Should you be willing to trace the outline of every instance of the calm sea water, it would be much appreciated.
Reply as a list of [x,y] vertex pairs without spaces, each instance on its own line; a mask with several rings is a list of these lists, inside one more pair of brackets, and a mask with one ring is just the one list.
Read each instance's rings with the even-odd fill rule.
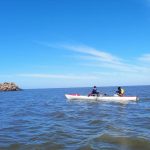
[[[89,88],[51,89],[26,90],[17,92],[0,92],[0,150],[100,150],[98,149],[107,150],[150,150],[150,86],[137,86],[133,87],[124,87],[127,95],[136,95],[140,97],[140,102],[131,102],[127,104],[100,102],[84,102],[74,101],[70,102],[65,99],[64,94],[71,93],[88,94],[91,89]],[[117,87],[106,87],[104,88],[97,88],[101,91],[108,94],[113,94]]]

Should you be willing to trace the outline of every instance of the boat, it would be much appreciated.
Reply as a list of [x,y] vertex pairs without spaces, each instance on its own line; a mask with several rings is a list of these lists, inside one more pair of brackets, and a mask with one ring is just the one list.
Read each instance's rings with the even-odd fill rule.
[[121,97],[116,95],[112,96],[103,95],[97,96],[87,96],[76,94],[65,94],[65,97],[69,100],[79,100],[83,101],[81,100],[85,101],[83,100],[96,101],[100,101],[115,102],[123,102],[136,101],[140,99],[136,96],[123,96]]

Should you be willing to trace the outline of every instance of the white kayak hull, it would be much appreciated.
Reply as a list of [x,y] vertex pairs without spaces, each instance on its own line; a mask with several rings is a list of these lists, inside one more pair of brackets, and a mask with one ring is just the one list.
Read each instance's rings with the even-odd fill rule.
[[122,97],[118,96],[97,96],[99,97],[95,96],[86,96],[76,95],[66,94],[65,97],[69,100],[83,100],[98,101],[106,101],[110,102],[108,101],[112,102],[110,101],[114,102],[112,101],[117,102],[124,102],[133,101],[137,101],[138,99],[138,97],[134,96],[126,96]]

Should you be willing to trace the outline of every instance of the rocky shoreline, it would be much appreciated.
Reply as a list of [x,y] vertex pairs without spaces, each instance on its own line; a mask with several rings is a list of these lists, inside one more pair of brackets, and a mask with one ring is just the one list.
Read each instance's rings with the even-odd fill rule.
[[21,89],[13,82],[3,82],[5,83],[0,83],[0,91],[20,91]]

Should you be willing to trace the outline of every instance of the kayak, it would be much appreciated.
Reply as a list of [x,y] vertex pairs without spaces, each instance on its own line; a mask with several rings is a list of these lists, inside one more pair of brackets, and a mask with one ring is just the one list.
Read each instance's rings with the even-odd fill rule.
[[114,102],[112,101],[117,102],[122,102],[137,101],[138,99],[138,97],[134,96],[124,96],[122,97],[114,95],[116,96],[102,96],[104,95],[100,96],[102,95],[98,96],[85,96],[77,94],[65,94],[65,97],[69,100],[83,100],[98,101],[103,101]]

